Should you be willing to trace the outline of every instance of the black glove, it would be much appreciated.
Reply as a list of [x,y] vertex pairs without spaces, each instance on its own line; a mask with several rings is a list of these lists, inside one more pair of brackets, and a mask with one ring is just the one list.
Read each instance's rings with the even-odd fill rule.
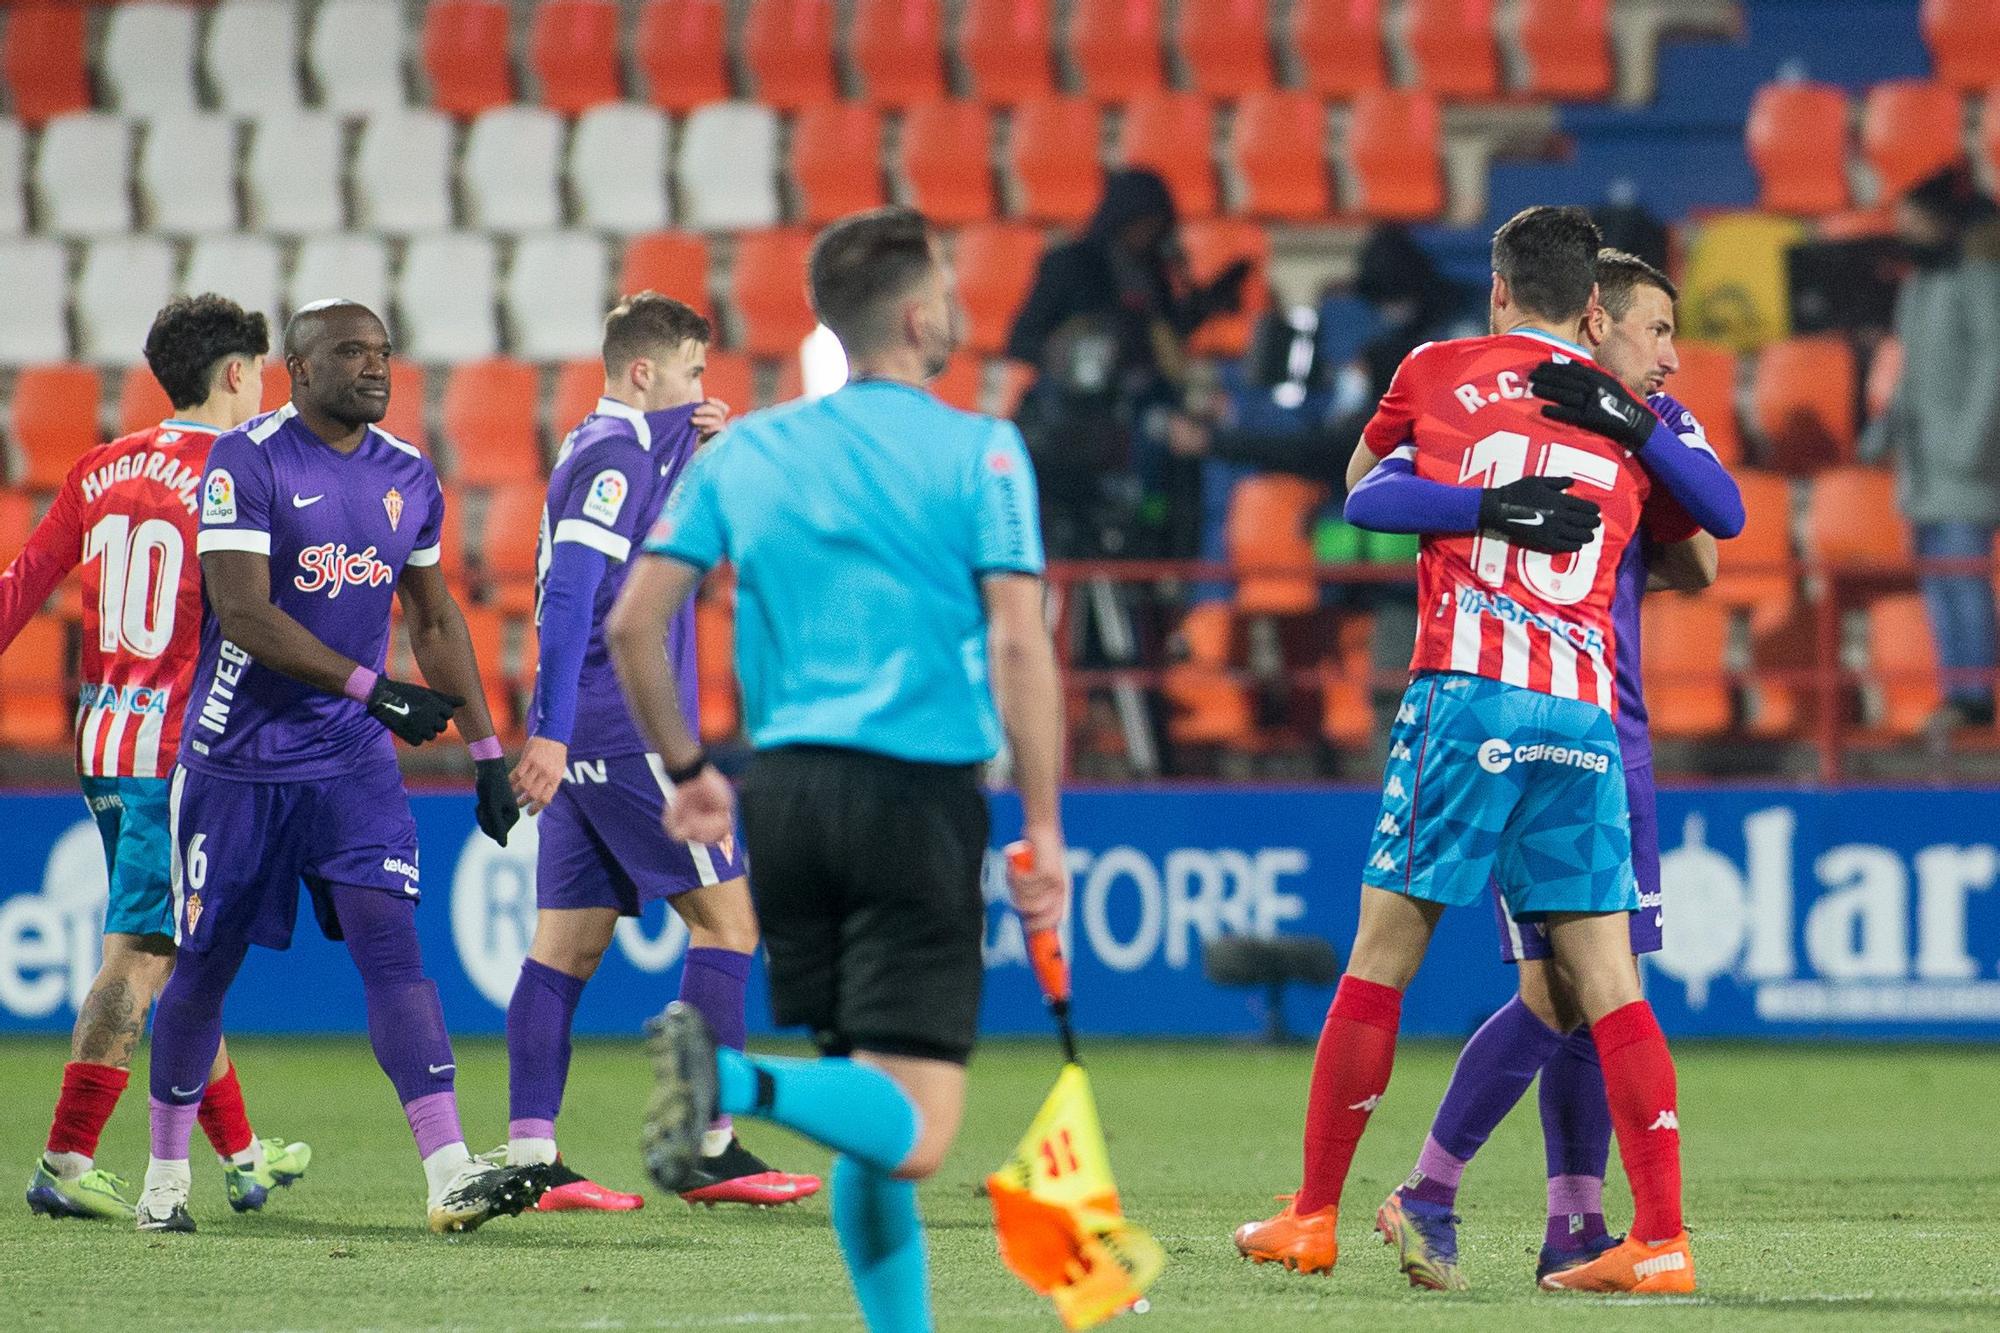
[[1209,285],[1204,295],[1206,308],[1212,312],[1235,313],[1242,309],[1244,287],[1254,268],[1253,260],[1241,258],[1231,264]]
[[1600,509],[1594,502],[1565,493],[1575,480],[1569,477],[1528,476],[1502,486],[1484,489],[1481,493],[1479,527],[1500,536],[1513,545],[1550,554],[1574,553],[1589,543],[1600,525]]
[[1651,409],[1614,377],[1594,367],[1576,362],[1544,361],[1530,373],[1530,386],[1534,394],[1552,403],[1541,411],[1549,419],[1578,427],[1620,443],[1636,452],[1646,445],[1659,421]]
[[367,711],[402,740],[413,745],[420,745],[439,736],[450,723],[454,712],[466,703],[463,699],[411,683],[399,682],[381,675],[376,681],[366,701]]
[[504,848],[510,830],[519,821],[520,813],[511,785],[505,760],[500,758],[476,760],[476,818],[480,830]]

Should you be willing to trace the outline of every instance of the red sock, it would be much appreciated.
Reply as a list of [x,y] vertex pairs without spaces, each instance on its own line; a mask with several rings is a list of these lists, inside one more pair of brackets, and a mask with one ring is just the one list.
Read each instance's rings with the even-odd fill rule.
[[197,1112],[201,1127],[217,1153],[226,1159],[248,1148],[253,1137],[235,1068],[232,1062],[222,1077],[210,1081]]
[[73,1153],[94,1157],[103,1130],[129,1080],[129,1070],[101,1064],[72,1061],[65,1065],[60,1093],[47,1143],[47,1151],[54,1153]]
[[1681,1177],[1676,1074],[1668,1046],[1649,1003],[1640,1000],[1617,1009],[1592,1025],[1591,1032],[1600,1057],[1619,1151],[1636,1204],[1632,1233],[1645,1242],[1670,1240],[1683,1230]]
[[1304,1180],[1295,1203],[1297,1213],[1306,1214],[1338,1203],[1355,1148],[1388,1083],[1392,1070],[1400,1015],[1401,991],[1349,975],[1342,978],[1321,1034],[1314,1063],[1304,1142]]

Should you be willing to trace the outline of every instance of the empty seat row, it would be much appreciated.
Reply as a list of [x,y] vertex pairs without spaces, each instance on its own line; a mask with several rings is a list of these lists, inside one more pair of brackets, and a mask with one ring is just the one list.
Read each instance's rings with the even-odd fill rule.
[[[1770,83],[1756,93],[1746,127],[1746,151],[1761,180],[1761,206],[1772,211],[1808,216],[1825,216],[1847,210],[1856,198],[1849,165],[1857,160],[1873,173],[1876,202],[1891,202],[1916,183],[1950,163],[1968,157],[1967,104],[1958,90],[1941,82],[1898,79],[1873,86],[1861,103],[1857,156],[1849,100],[1840,87],[1803,81]],[[1978,126],[1971,144],[2000,170],[2000,89],[1986,94],[1977,116]]]

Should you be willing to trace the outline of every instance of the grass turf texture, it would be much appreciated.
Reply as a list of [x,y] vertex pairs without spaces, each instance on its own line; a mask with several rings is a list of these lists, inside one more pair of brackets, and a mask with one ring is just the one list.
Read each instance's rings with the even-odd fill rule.
[[[1402,1329],[1990,1328],[2000,1322],[2000,1165],[1989,1134],[1999,1076],[1992,1052],[1966,1048],[1835,1049],[1684,1046],[1679,1053],[1688,1185],[1702,1293],[1670,1303],[1535,1293],[1531,1274],[1542,1231],[1542,1148],[1530,1096],[1468,1173],[1462,1198],[1464,1266],[1474,1290],[1453,1296],[1409,1291],[1369,1229],[1375,1205],[1410,1167],[1456,1051],[1412,1042],[1357,1159],[1341,1231],[1343,1258],[1330,1278],[1303,1278],[1238,1260],[1228,1235],[1295,1181],[1309,1049],[1085,1042],[1126,1205],[1170,1253],[1150,1314],[1117,1322],[1136,1333],[1386,1326]],[[0,1268],[7,1294],[0,1326],[39,1329],[546,1329],[858,1328],[821,1198],[779,1211],[691,1210],[645,1184],[635,1145],[646,1072],[635,1043],[580,1043],[561,1129],[569,1160],[605,1183],[650,1193],[640,1214],[525,1215],[452,1240],[424,1232],[421,1171],[391,1092],[362,1040],[243,1040],[236,1047],[254,1125],[314,1144],[312,1174],[256,1216],[229,1212],[218,1167],[197,1131],[193,1236],[141,1236],[120,1224],[32,1219],[20,1199],[42,1141],[65,1047],[48,1039],[0,1041],[0,1077],[9,1090],[3,1161],[13,1163],[15,1196],[0,1208]],[[976,1059],[967,1126],[946,1168],[922,1190],[941,1328],[1055,1330],[1054,1314],[999,1265],[978,1181],[1010,1150],[1057,1071],[1052,1042],[991,1043]],[[459,1093],[475,1152],[504,1138],[504,1048],[496,1040],[459,1043]],[[98,1160],[138,1184],[146,1152],[143,1065],[113,1120]],[[764,1125],[749,1125],[745,1141],[779,1165],[824,1172],[826,1155]],[[1613,1185],[1613,1225],[1630,1216],[1622,1185]]]

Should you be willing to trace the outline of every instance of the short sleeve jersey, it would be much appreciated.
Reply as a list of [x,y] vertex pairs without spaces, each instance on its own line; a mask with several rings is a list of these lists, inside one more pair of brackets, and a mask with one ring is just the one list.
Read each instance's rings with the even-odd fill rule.
[[1506,484],[1529,474],[1575,477],[1575,492],[1599,504],[1603,520],[1593,540],[1574,555],[1553,555],[1522,549],[1491,533],[1435,534],[1422,538],[1418,571],[1420,624],[1412,671],[1450,671],[1483,676],[1551,695],[1587,700],[1615,713],[1616,632],[1612,612],[1620,564],[1637,531],[1653,483],[1629,450],[1605,438],[1548,421],[1527,386],[1532,368],[1554,356],[1589,362],[1587,351],[1550,335],[1524,330],[1501,335],[1428,344],[1406,356],[1362,438],[1374,455],[1409,457],[1418,475],[1451,484],[1487,487]]
[[[243,551],[269,556],[271,600],[328,647],[371,669],[384,670],[396,587],[405,567],[438,564],[444,507],[434,467],[419,449],[371,426],[354,452],[343,456],[318,438],[287,405],[217,439],[202,484],[198,552]],[[302,781],[338,776],[372,760],[395,761],[392,737],[357,701],[323,691],[262,666],[222,636],[218,619],[205,616],[200,656],[183,731],[181,762],[197,770],[263,781]]]
[[704,569],[728,559],[738,574],[736,654],[746,723],[754,745],[819,744],[862,749],[920,762],[977,763],[998,752],[1000,729],[990,690],[981,576],[1009,572],[1040,574],[1043,560],[1034,478],[1019,432],[1012,424],[950,408],[919,387],[864,379],[820,399],[751,415],[699,457],[672,497],[645,549]]
[[[699,444],[692,418],[697,404],[646,413],[606,398],[566,439],[552,472],[538,546],[538,620],[540,579],[546,576],[556,544],[577,543],[606,555],[609,565],[597,589],[577,690],[574,722],[568,745],[572,756],[596,758],[643,752],[648,748],[629,713],[604,637],[605,622],[625,583],[635,547],[640,546]],[[675,668],[683,707],[691,721],[698,717],[698,666],[694,642],[694,610],[691,602],[670,623],[666,650]],[[540,734],[544,688],[539,677],[528,723],[530,734]]]

